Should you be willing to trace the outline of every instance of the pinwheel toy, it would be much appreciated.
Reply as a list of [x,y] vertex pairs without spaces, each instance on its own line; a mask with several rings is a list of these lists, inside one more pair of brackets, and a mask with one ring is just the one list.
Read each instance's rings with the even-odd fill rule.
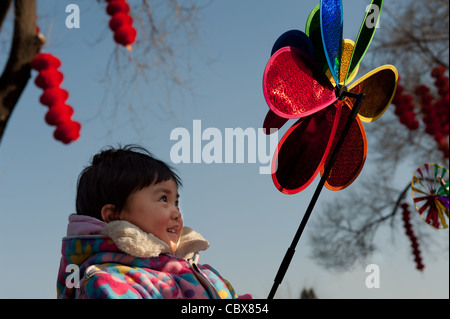
[[412,195],[417,210],[424,221],[435,228],[442,229],[448,228],[449,210],[449,178],[448,169],[433,163],[427,163],[420,166],[415,172],[411,183]]
[[[395,93],[398,77],[397,71],[393,65],[384,65],[368,73],[352,83],[358,71],[360,63],[374,35],[379,15],[372,21],[373,15],[367,12],[363,20],[356,42],[342,38],[343,30],[343,9],[341,0],[321,0],[320,4],[313,9],[308,18],[305,31],[291,30],[281,35],[276,41],[272,49],[271,56],[264,71],[263,82],[264,97],[269,107],[263,126],[268,135],[279,129],[290,119],[297,119],[280,140],[272,161],[272,179],[277,189],[286,194],[295,194],[307,188],[320,172],[321,179],[291,245],[286,253],[275,279],[269,298],[273,297],[286,272],[295,251],[296,246],[323,186],[336,191],[348,187],[357,177],[361,171],[365,161],[367,149],[366,137],[362,122],[373,122],[383,114],[389,105]],[[381,10],[383,0],[372,0],[371,5]]]

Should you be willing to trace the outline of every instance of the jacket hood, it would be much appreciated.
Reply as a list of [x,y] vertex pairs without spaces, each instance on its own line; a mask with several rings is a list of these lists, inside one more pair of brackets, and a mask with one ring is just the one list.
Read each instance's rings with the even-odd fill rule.
[[[126,221],[114,221],[109,223],[102,229],[101,234],[106,236],[112,239],[119,249],[135,257],[145,258],[156,257],[163,253],[171,254],[171,250],[167,244],[152,234],[143,232],[143,231],[134,225]],[[196,253],[200,251],[205,250],[209,247],[209,243],[198,233],[188,227],[183,227],[183,229],[179,240],[177,249],[173,255],[178,258],[187,259],[191,258]]]
[[[79,245],[72,250],[71,249],[62,251],[62,255],[77,255],[87,257],[91,254],[104,250],[105,246],[91,245],[99,240],[104,241],[107,237],[113,242],[118,249],[132,256],[142,258],[149,258],[158,256],[162,253],[171,254],[169,246],[151,233],[146,233],[130,222],[121,220],[106,223],[93,217],[71,214],[69,217],[69,223],[67,229],[67,236],[63,238],[63,243],[66,241],[86,241],[90,242],[88,251],[81,251]],[[189,259],[196,253],[209,248],[209,243],[203,236],[188,227],[183,227],[177,249],[173,255],[178,258]],[[108,249],[117,250],[112,247],[108,247]]]

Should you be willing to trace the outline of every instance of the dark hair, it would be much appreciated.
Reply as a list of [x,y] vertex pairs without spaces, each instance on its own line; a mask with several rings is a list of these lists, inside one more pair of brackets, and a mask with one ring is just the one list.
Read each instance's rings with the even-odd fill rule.
[[123,209],[129,196],[135,192],[140,190],[152,184],[156,184],[163,181],[173,180],[179,188],[182,184],[180,179],[167,164],[153,157],[153,155],[144,148],[137,145],[127,145],[122,147],[116,148],[110,147],[93,156],[91,165],[85,168],[79,176],[77,185],[76,206],[76,211],[78,215],[89,215],[102,221],[101,210],[104,205],[111,204],[115,205],[115,212],[118,213]]

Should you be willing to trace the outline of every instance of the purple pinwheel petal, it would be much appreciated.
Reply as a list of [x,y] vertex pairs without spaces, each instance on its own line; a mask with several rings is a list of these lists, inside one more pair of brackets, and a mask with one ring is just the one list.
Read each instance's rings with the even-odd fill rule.
[[447,196],[437,196],[437,198],[444,206],[448,211],[449,208],[449,197]]

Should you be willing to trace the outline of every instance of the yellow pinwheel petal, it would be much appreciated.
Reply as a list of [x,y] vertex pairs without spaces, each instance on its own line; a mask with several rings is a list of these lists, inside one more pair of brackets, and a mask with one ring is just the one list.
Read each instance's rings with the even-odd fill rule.
[[365,99],[358,114],[360,119],[365,122],[372,122],[378,119],[386,110],[390,104],[394,96],[397,87],[398,75],[397,69],[392,65],[384,65],[377,68],[368,73],[349,86],[349,91],[356,93],[361,93],[365,94]]

